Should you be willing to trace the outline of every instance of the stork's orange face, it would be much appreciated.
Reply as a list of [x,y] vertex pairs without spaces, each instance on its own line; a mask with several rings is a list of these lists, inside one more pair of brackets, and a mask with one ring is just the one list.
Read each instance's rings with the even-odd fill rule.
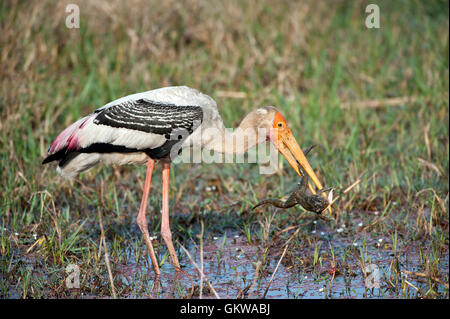
[[299,176],[302,176],[298,168],[296,161],[297,160],[300,164],[304,170],[312,180],[318,189],[322,189],[322,185],[314,172],[304,154],[293,135],[288,127],[285,119],[281,113],[277,112],[274,118],[273,125],[270,138],[272,142],[278,150],[286,159]]

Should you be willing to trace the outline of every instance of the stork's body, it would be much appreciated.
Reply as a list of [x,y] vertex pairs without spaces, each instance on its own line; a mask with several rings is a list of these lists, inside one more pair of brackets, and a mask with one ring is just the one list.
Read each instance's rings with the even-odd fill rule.
[[166,87],[124,97],[111,102],[98,109],[93,113],[75,122],[58,135],[49,148],[44,164],[53,161],[58,161],[58,170],[62,176],[73,177],[99,163],[123,165],[147,163],[147,172],[142,201],[137,222],[143,234],[156,274],[160,273],[158,264],[149,235],[145,212],[155,161],[161,161],[163,166],[162,217],[161,232],[170,254],[174,266],[179,270],[179,263],[173,246],[169,224],[169,172],[171,160],[178,155],[180,148],[191,147],[204,148],[222,153],[243,153],[256,144],[270,140],[287,159],[296,172],[301,175],[295,161],[296,158],[320,190],[321,185],[287,126],[284,117],[273,107],[263,107],[248,114],[234,132],[226,130],[217,109],[216,102],[210,97],[188,87]]

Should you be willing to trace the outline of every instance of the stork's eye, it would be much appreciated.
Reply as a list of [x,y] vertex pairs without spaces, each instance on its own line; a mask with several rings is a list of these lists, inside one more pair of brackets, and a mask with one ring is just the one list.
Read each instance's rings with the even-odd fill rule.
[[283,123],[282,122],[278,122],[277,126],[281,128],[282,126],[283,128]]

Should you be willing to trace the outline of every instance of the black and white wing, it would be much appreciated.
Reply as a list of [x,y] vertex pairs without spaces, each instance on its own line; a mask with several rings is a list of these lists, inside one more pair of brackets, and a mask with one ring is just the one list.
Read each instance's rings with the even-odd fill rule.
[[205,106],[215,106],[215,102],[209,97],[195,90],[185,87],[169,87],[135,94],[113,101],[98,109],[93,113],[75,122],[58,135],[51,145],[44,163],[58,160],[61,166],[74,156],[67,156],[71,153],[121,153],[144,152],[153,158],[161,158],[167,156],[172,146],[192,133],[203,120]]
[[130,101],[100,109],[95,112],[96,116],[93,123],[99,125],[105,125],[110,127],[121,128],[137,131],[162,135],[168,138],[174,131],[185,130],[191,134],[195,124],[199,125],[203,117],[203,112],[200,106],[165,104],[145,99],[140,99],[135,101]]
[[93,114],[97,114],[93,120],[93,124],[101,127],[110,133],[107,141],[102,140],[91,144],[89,151],[94,152],[99,142],[103,144],[106,143],[112,146],[121,145],[132,151],[143,151],[153,158],[159,158],[166,157],[173,146],[188,137],[201,123],[203,119],[203,109],[199,106],[167,104],[144,99],[124,102],[98,110]]

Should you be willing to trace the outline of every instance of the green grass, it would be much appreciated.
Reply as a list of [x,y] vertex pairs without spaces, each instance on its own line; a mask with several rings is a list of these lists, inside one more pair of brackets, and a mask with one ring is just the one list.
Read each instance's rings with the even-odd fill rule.
[[[167,3],[138,1],[132,6],[120,1],[80,3],[81,29],[65,28],[65,3],[2,1],[0,5],[0,72],[2,80],[0,95],[0,215],[2,228],[0,234],[0,296],[4,298],[18,297],[71,297],[80,295],[111,296],[110,286],[101,250],[97,208],[102,211],[113,271],[119,274],[118,265],[134,262],[146,267],[145,245],[135,224],[145,172],[145,167],[96,167],[71,183],[58,177],[53,167],[40,164],[52,139],[69,124],[113,99],[129,94],[169,85],[186,85],[196,88],[216,99],[226,127],[236,127],[247,112],[264,105],[275,105],[285,116],[302,147],[319,144],[308,158],[321,180],[341,191],[359,179],[360,183],[336,202],[333,212],[335,220],[327,225],[334,229],[344,223],[348,225],[342,236],[348,241],[385,238],[387,250],[402,254],[411,244],[420,246],[416,271],[437,277],[448,284],[449,134],[449,22],[447,1],[380,1],[381,29],[368,29],[364,26],[366,1],[302,2],[278,1],[269,3],[246,1]],[[298,179],[285,162],[281,171],[273,176],[259,175],[256,164],[176,165],[172,171],[171,200],[171,227],[175,238],[187,244],[200,232],[200,220],[205,222],[205,241],[232,232],[245,236],[250,244],[270,253],[262,268],[264,273],[275,253],[293,232],[285,232],[275,239],[275,234],[291,225],[300,225],[301,230],[294,239],[289,261],[298,272],[311,271],[331,260],[347,270],[352,262],[368,260],[363,248],[330,246],[311,234],[313,217],[296,208],[275,214],[268,228],[264,227],[271,210],[250,214],[247,209],[260,198],[286,195]],[[401,297],[448,297],[448,290],[428,279],[413,295],[398,270],[391,267],[388,287]],[[149,203],[151,234],[158,235],[160,230],[161,180],[159,166],[154,176]],[[133,280],[134,288],[117,282],[118,295],[148,296],[153,286],[144,284],[151,274],[143,274]],[[81,267],[81,290],[71,291],[63,285],[67,263],[75,263]],[[409,101],[396,105],[381,103],[375,107],[364,107],[364,100],[380,101],[407,96]],[[158,260],[168,264],[168,257],[159,235],[156,245]],[[247,93],[246,99],[222,98],[220,91],[238,91]],[[222,192],[205,192],[206,185],[221,184]],[[189,294],[179,286],[174,294],[183,297]],[[26,253],[39,238],[46,239]],[[362,222],[367,229],[356,226],[356,220]],[[180,187],[186,187],[176,201]]]

